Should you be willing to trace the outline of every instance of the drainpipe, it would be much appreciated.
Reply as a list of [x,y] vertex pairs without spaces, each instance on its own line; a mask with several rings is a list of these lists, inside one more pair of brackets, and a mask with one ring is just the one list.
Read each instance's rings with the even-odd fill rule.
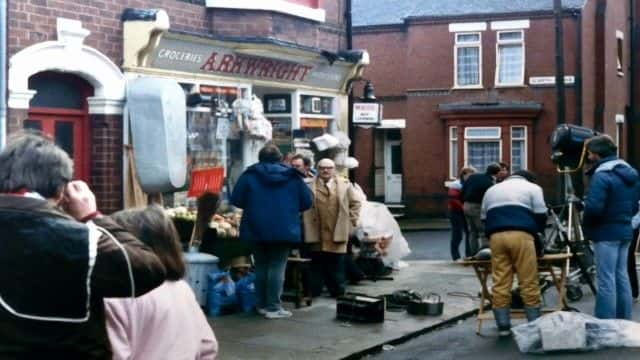
[[565,89],[564,78],[564,56],[563,33],[563,29],[562,4],[561,0],[554,0],[555,28],[555,54],[556,62],[555,60],[556,72],[555,76],[557,99],[556,98],[557,112],[557,124],[566,123]]
[[582,82],[583,74],[582,66],[583,61],[582,54],[582,38],[583,34],[582,25],[582,11],[580,10],[575,13],[574,14],[576,21],[575,21],[577,30],[576,33],[576,63],[575,80],[576,110],[576,117],[575,124],[581,126],[583,121],[583,108],[582,110],[583,102]]
[[637,54],[636,56],[638,36],[636,21],[636,13],[637,9],[635,0],[629,0],[629,25],[630,43],[629,76],[628,80],[629,84],[629,104],[626,118],[627,126],[627,149],[629,162],[637,168],[639,159],[637,155],[635,134],[638,128],[637,124],[636,115],[637,110],[636,105],[636,83],[635,85],[637,67],[636,69]]
[[[348,156],[354,157],[355,149],[355,128],[353,125],[353,106],[354,100],[353,87],[352,85],[353,79],[350,79],[347,85],[348,95],[348,136],[351,140],[348,151]],[[345,19],[346,17],[346,46],[347,50],[352,50],[353,45],[352,26],[352,0],[346,0]],[[355,170],[351,169],[347,173],[351,182],[355,181]]]
[[6,82],[7,76],[7,0],[0,0],[0,150],[3,149],[6,143],[7,115],[7,80]]
[[595,92],[594,130],[600,132],[604,132],[604,116],[606,95],[604,86],[605,80],[605,52],[604,45],[605,41],[606,23],[607,0],[599,0],[596,4],[595,44],[594,42],[596,59],[595,60],[595,84],[597,84]]

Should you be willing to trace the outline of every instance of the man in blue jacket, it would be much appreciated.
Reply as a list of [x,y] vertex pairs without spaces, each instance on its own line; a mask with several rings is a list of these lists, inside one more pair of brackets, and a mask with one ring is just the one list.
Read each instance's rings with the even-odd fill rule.
[[617,148],[610,137],[603,135],[592,138],[587,144],[588,159],[595,164],[587,173],[591,178],[588,195],[586,196],[583,217],[584,228],[586,237],[593,241],[596,265],[598,292],[596,297],[595,316],[604,319],[631,319],[632,311],[632,298],[629,279],[627,272],[627,251],[633,235],[631,219],[636,210],[637,198],[635,187],[638,180],[638,172],[628,164],[616,156]]
[[259,153],[259,162],[247,168],[237,181],[231,197],[231,202],[234,206],[244,209],[240,227],[240,239],[247,242],[252,246],[255,265],[256,308],[259,313],[270,319],[291,317],[292,313],[282,308],[280,299],[282,291],[287,260],[292,246],[301,244],[301,232],[300,213],[312,207],[312,195],[301,174],[298,170],[281,163],[282,155],[277,146],[268,143]]
[[491,250],[493,311],[500,336],[510,336],[510,316],[511,294],[514,271],[517,275],[527,319],[531,322],[540,316],[541,297],[538,280],[537,261],[534,240],[544,229],[547,216],[547,211],[541,187],[535,184],[535,175],[525,170],[520,170],[487,190],[482,202],[481,217],[485,222],[485,231],[488,236]]

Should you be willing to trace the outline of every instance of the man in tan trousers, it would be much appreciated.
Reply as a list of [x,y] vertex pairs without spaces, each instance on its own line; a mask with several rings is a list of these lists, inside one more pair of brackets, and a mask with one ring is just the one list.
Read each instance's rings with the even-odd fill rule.
[[485,230],[490,239],[492,275],[493,286],[492,291],[492,306],[500,336],[510,336],[510,316],[511,294],[514,271],[517,275],[527,320],[532,321],[540,316],[541,293],[539,288],[536,253],[534,241],[538,234],[544,232],[547,216],[547,211],[542,189],[535,182],[535,175],[525,170],[519,170],[500,183],[489,188],[484,196],[481,211],[481,217],[485,222]]
[[314,196],[314,204],[312,208],[304,213],[304,236],[311,252],[312,265],[311,290],[313,296],[319,296],[325,283],[331,296],[336,297],[344,294],[344,286],[345,280],[344,263],[348,240],[353,228],[357,225],[361,204],[351,183],[346,179],[337,176],[334,162],[329,159],[321,159],[317,166],[319,173],[315,180],[309,184]]

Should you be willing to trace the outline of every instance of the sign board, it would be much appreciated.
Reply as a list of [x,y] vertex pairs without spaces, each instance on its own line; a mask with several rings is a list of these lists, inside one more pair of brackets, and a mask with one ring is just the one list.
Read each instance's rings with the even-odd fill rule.
[[379,123],[382,115],[381,106],[379,103],[364,103],[361,102],[353,104],[353,124],[369,124],[374,125]]
[[309,52],[308,60],[298,61],[288,59],[287,53],[274,50],[265,51],[260,50],[261,56],[250,54],[249,46],[253,46],[257,49],[262,49],[259,45],[244,43],[214,41],[208,42],[172,37],[170,33],[162,37],[159,44],[151,55],[150,67],[168,70],[252,79],[305,85],[320,88],[336,90],[341,89],[353,65],[347,62],[337,61],[332,64],[321,55]]
[[[555,85],[555,76],[541,76],[537,77],[530,77],[529,80],[529,85],[534,86],[546,86]],[[567,85],[571,85],[575,84],[575,77],[573,76],[565,76],[564,79],[564,84]]]

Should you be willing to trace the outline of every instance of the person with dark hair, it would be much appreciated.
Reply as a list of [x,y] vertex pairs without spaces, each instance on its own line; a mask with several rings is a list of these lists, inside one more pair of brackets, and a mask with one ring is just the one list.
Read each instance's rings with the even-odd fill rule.
[[297,154],[292,157],[291,162],[291,166],[301,172],[306,179],[310,179],[314,177],[314,175],[311,171],[310,167],[311,161],[310,159],[300,154]]
[[281,297],[287,260],[292,246],[301,245],[301,229],[300,214],[311,207],[313,199],[310,191],[304,182],[301,172],[281,162],[282,155],[276,145],[268,144],[259,153],[259,162],[247,168],[237,181],[231,196],[231,204],[243,210],[240,228],[240,239],[247,242],[252,246],[255,265],[256,308],[259,313],[270,319],[289,317],[293,314],[281,307]]
[[510,167],[508,163],[504,162],[500,162],[498,163],[500,166],[500,170],[496,176],[496,183],[502,182],[505,179],[510,175]]
[[591,178],[583,214],[583,227],[586,238],[593,241],[596,265],[597,291],[595,309],[595,316],[602,319],[632,319],[632,297],[627,269],[628,251],[633,235],[631,219],[636,212],[638,201],[636,187],[638,180],[638,172],[624,161],[617,157],[617,147],[609,136],[601,135],[591,138],[586,144],[588,160],[594,164],[587,173]]
[[448,196],[448,205],[449,217],[451,225],[451,231],[450,250],[453,262],[460,259],[460,254],[459,247],[464,235],[465,243],[465,253],[466,257],[474,255],[470,253],[469,244],[469,236],[468,227],[465,220],[463,203],[462,198],[462,189],[464,182],[476,171],[470,167],[465,167],[460,170],[458,179],[449,185],[447,194]]
[[107,328],[113,351],[113,359],[176,359],[180,358],[199,359],[215,359],[218,351],[218,344],[214,334],[201,309],[189,284],[183,279],[185,275],[185,266],[178,234],[171,220],[159,206],[153,205],[146,208],[119,211],[111,216],[114,220],[149,246],[160,259],[167,271],[167,279],[161,286],[142,296],[134,299],[105,299],[105,309],[107,316]]
[[490,240],[492,275],[492,306],[500,336],[510,336],[510,317],[511,293],[514,271],[517,275],[525,310],[527,320],[532,321],[540,316],[541,295],[538,280],[536,251],[534,242],[539,233],[544,233],[547,216],[547,211],[541,187],[535,184],[535,175],[525,170],[520,170],[487,190],[482,202],[481,217],[485,222],[485,231]]
[[487,240],[484,234],[484,225],[480,218],[480,212],[482,200],[485,193],[496,181],[496,177],[500,170],[500,165],[495,162],[487,166],[485,173],[475,173],[468,177],[462,188],[462,194],[464,214],[466,222],[469,228],[469,248],[467,255],[475,255],[479,250],[488,247]]
[[67,154],[50,140],[34,134],[24,134],[12,139],[0,155],[0,224],[3,234],[0,238],[0,344],[0,358],[55,358],[110,359],[112,354],[106,330],[103,298],[108,297],[131,297],[145,294],[165,281],[165,267],[151,249],[108,218],[98,212],[94,195],[84,181],[73,181],[73,163]]

